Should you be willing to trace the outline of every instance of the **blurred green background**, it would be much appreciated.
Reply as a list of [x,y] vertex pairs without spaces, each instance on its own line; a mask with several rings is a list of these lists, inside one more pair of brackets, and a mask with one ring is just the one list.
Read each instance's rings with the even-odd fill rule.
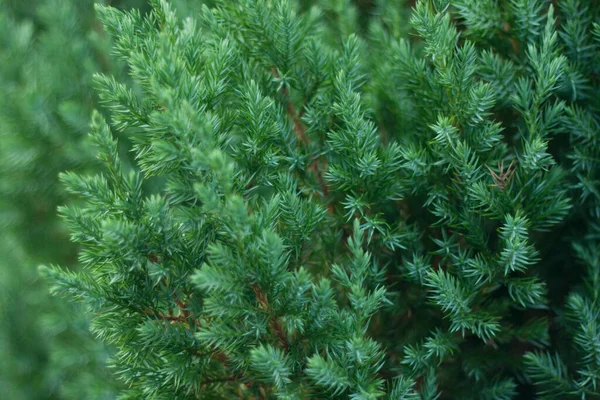
[[[98,100],[93,90],[92,74],[99,71],[122,75],[122,69],[110,56],[110,45],[94,15],[94,0],[0,0],[0,153],[0,397],[11,400],[60,399],[114,399],[118,385],[105,364],[109,350],[95,341],[88,331],[88,319],[81,308],[49,295],[47,285],[37,276],[37,265],[55,263],[76,268],[76,248],[70,243],[66,230],[56,214],[57,205],[70,202],[58,181],[58,173],[65,170],[84,170],[94,168],[94,153],[87,140],[88,122],[92,109],[98,108]],[[144,0],[125,0],[106,2],[118,7],[145,7]]]

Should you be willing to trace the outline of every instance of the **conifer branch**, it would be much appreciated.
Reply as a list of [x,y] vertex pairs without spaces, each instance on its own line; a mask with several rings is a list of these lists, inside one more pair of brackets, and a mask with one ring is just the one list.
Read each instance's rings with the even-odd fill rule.
[[257,284],[253,284],[251,287],[262,310],[268,314],[269,318],[269,325],[272,331],[276,336],[279,340],[280,344],[284,350],[288,351],[289,347],[289,342],[284,331],[281,323],[271,312],[267,297],[265,295]]

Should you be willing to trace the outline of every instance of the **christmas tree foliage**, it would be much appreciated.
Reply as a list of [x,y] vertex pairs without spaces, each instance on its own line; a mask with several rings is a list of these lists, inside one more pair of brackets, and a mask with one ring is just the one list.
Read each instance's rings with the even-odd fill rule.
[[[127,64],[131,79],[97,73],[95,82],[106,116],[94,111],[90,136],[104,169],[96,174],[69,172],[60,175],[66,189],[82,201],[59,208],[79,249],[80,273],[49,265],[40,270],[53,284],[53,291],[84,303],[93,317],[92,332],[117,349],[110,363],[126,386],[119,399],[530,399],[600,399],[600,168],[598,78],[600,56],[600,5],[592,1],[494,0],[423,0],[409,4],[388,0],[354,3],[347,1],[217,0],[182,18],[166,0],[153,0],[150,14],[97,5],[96,12],[114,43],[113,55]],[[114,135],[122,131],[135,162],[125,163]]]

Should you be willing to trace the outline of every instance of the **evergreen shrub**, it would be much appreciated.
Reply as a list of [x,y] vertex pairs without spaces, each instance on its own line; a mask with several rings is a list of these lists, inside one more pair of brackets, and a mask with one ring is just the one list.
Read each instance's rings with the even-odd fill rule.
[[[53,291],[84,303],[93,315],[92,332],[118,349],[110,363],[127,387],[119,399],[320,399],[600,399],[600,248],[599,133],[600,4],[584,0],[420,0],[413,4],[384,0],[354,4],[350,1],[219,0],[182,19],[166,0],[153,0],[150,14],[97,5],[97,14],[114,42],[113,54],[127,64],[132,83],[109,74],[96,74],[95,83],[108,118],[94,112],[90,132],[104,170],[98,174],[64,173],[61,177],[69,192],[80,197],[82,203],[59,208],[79,248],[80,273],[51,266],[40,269],[53,284]],[[114,135],[122,131],[131,145],[134,164],[124,163]]]

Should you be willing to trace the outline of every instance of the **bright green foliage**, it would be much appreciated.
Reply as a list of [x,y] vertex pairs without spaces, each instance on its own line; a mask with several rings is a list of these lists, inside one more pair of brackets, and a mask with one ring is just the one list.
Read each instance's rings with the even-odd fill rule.
[[[54,266],[40,270],[54,282],[54,291],[84,302],[94,314],[93,332],[118,349],[111,363],[128,387],[121,399],[271,398],[436,399],[600,398],[600,292],[598,154],[599,111],[595,100],[600,33],[600,8],[588,1],[566,0],[557,8],[543,0],[479,1],[417,1],[413,8],[390,1],[375,1],[368,11],[341,0],[308,2],[256,0],[215,1],[187,18],[180,18],[166,0],[153,0],[150,14],[97,6],[98,15],[113,40],[115,56],[127,63],[133,83],[105,74],[96,75],[96,84],[109,118],[93,113],[91,136],[105,169],[98,175],[62,174],[67,189],[84,203],[60,208],[80,251],[84,271],[72,274]],[[121,162],[113,132],[125,132],[132,145],[134,166]]]

